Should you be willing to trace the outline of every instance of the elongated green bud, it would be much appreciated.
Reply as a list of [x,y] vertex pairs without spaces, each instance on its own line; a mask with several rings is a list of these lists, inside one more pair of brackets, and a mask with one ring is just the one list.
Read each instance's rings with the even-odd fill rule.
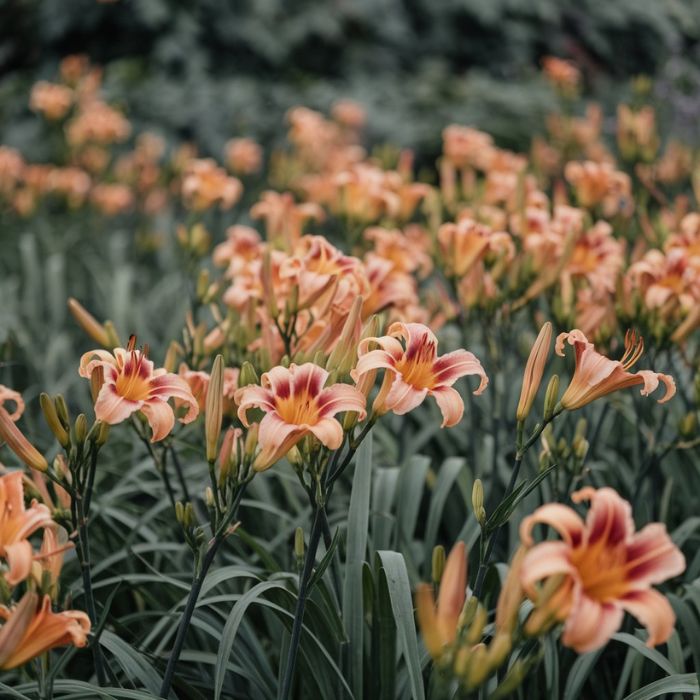
[[216,460],[218,449],[218,442],[221,430],[223,414],[223,377],[224,363],[223,356],[219,354],[214,361],[207,392],[206,400],[205,421],[206,455],[207,460],[212,463]]
[[446,555],[444,546],[438,545],[434,547],[432,554],[432,579],[434,584],[439,584],[442,579],[445,567]]
[[546,390],[544,408],[544,419],[549,420],[552,418],[557,404],[559,391],[559,382],[560,384],[559,376],[556,374],[551,377]]
[[45,393],[40,394],[40,405],[47,424],[56,438],[63,448],[67,449],[70,445],[70,436],[59,420],[55,405],[51,398]]

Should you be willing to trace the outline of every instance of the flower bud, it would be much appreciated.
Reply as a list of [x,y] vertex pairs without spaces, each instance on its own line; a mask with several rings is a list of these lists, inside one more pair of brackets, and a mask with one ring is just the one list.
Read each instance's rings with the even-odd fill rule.
[[224,365],[223,356],[219,354],[214,360],[206,397],[205,420],[206,458],[211,464],[216,460],[218,449],[218,442],[221,430],[223,414],[223,373]]
[[106,442],[108,438],[110,427],[106,422],[98,420],[94,424],[90,430],[87,437],[88,441],[90,441],[98,447],[102,447]]
[[65,430],[70,430],[70,416],[68,410],[67,405],[63,396],[60,394],[54,397],[54,402],[57,416],[62,425]]
[[80,413],[76,419],[74,429],[75,434],[76,442],[80,445],[84,443],[87,437],[88,431],[88,426],[87,419],[85,414]]
[[196,284],[196,296],[199,301],[203,303],[207,303],[207,294],[210,281],[209,272],[206,268],[201,270],[200,269]]
[[111,320],[106,320],[103,325],[108,337],[109,342],[107,347],[111,348],[122,347],[122,345],[115,327]]
[[75,298],[70,297],[68,300],[68,307],[70,312],[78,324],[85,333],[100,346],[106,348],[110,347],[110,337],[103,324],[98,322]]
[[432,580],[435,585],[439,584],[442,578],[444,572],[446,556],[445,549],[443,545],[438,545],[433,548],[432,559]]
[[[271,259],[271,253],[268,247],[264,253],[261,277],[265,307],[271,319],[277,318],[279,312],[278,303],[276,298],[272,276]],[[298,286],[293,288],[298,290]]]
[[41,408],[48,426],[60,444],[64,449],[68,449],[70,445],[70,436],[63,426],[57,414],[55,405],[47,393],[40,393],[40,402]]
[[477,644],[482,638],[484,628],[488,620],[488,613],[484,607],[479,604],[476,608],[473,619],[467,632],[466,639],[468,644]]
[[180,525],[184,526],[185,509],[183,504],[180,500],[175,503],[175,509],[176,519]]
[[297,562],[303,561],[304,557],[305,550],[304,533],[302,527],[297,527],[295,531],[294,546],[294,551]]
[[487,662],[489,668],[489,672],[499,667],[505,660],[512,648],[512,641],[511,634],[497,633],[489,646]]
[[184,354],[181,345],[175,341],[171,341],[166,354],[163,366],[170,374],[176,371],[179,358]]
[[15,454],[21,460],[27,465],[32,468],[43,472],[48,469],[48,464],[46,460],[29,442],[12,420],[10,416],[5,409],[0,406],[0,437]]
[[205,501],[208,508],[213,508],[215,504],[215,499],[213,491],[211,487],[207,486],[205,490]]
[[542,327],[532,348],[526,364],[520,398],[516,414],[517,421],[524,421],[530,412],[541,382],[546,362],[550,354],[552,334],[552,324],[548,321]]
[[259,379],[253,365],[248,361],[246,361],[242,364],[238,378],[238,386],[239,388],[250,385],[255,385],[259,384]]
[[255,423],[249,427],[245,437],[244,449],[246,456],[250,458],[254,456],[258,441],[258,436],[259,424]]
[[102,366],[97,366],[92,370],[90,377],[90,387],[93,403],[97,402],[100,391],[104,383],[104,370]]
[[696,434],[698,423],[696,411],[690,411],[679,421],[679,432],[682,437],[686,439],[691,438]]
[[546,421],[551,420],[555,410],[558,399],[559,389],[559,376],[555,374],[551,377],[546,390],[544,406],[544,420]]
[[471,656],[467,671],[465,675],[464,681],[467,688],[472,689],[481,685],[488,675],[490,671],[487,661],[488,651],[485,645],[481,643],[475,645],[471,652]]
[[357,362],[357,347],[360,339],[361,329],[361,313],[363,302],[363,296],[357,296],[354,300],[345,322],[339,339],[330,355],[326,364],[326,370],[335,370],[341,376],[348,374]]
[[472,497],[472,504],[475,516],[481,527],[485,526],[486,520],[486,512],[484,506],[484,496],[483,485],[480,479],[476,479],[473,484]]

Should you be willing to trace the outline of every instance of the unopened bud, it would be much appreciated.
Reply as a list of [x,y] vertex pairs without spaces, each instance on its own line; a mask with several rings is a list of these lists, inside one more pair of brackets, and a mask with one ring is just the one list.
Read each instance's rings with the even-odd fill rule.
[[464,681],[467,688],[472,689],[480,686],[489,674],[490,670],[487,663],[488,650],[484,644],[480,643],[475,646],[472,650],[470,660]]
[[238,378],[238,386],[239,388],[250,385],[255,385],[259,384],[259,379],[254,367],[249,361],[246,361],[242,364]]
[[54,402],[57,416],[65,430],[70,430],[70,416],[68,410],[67,405],[63,396],[60,394],[54,397]]
[[553,415],[557,404],[559,391],[559,376],[556,374],[551,377],[546,390],[544,406],[544,420],[549,421]]
[[[272,276],[271,259],[271,253],[268,247],[264,253],[261,277],[264,299],[267,311],[271,319],[277,318],[279,312],[278,304],[275,294]],[[298,286],[293,288],[298,290]]]
[[5,409],[0,406],[0,437],[15,454],[21,460],[30,467],[43,472],[48,469],[48,464],[46,460],[26,438],[12,420],[10,416]]
[[249,427],[245,437],[244,449],[246,454],[249,458],[254,455],[258,442],[258,436],[259,424],[255,423]]
[[326,370],[336,370],[339,376],[344,376],[353,368],[357,361],[357,349],[361,332],[361,313],[363,302],[362,296],[357,296],[354,301],[347,317],[339,338],[326,364]]
[[219,354],[214,360],[206,397],[205,419],[206,459],[212,464],[216,459],[218,450],[218,442],[221,430],[223,414],[223,377],[224,363],[223,356]]
[[432,580],[435,585],[439,584],[442,578],[445,566],[446,555],[444,546],[438,545],[433,548],[432,559]]
[[185,510],[183,503],[180,501],[175,502],[175,512],[178,523],[184,526]]
[[293,467],[300,468],[303,466],[303,458],[297,446],[295,444],[289,451],[286,455],[286,458]]
[[512,648],[512,640],[510,634],[498,633],[492,641],[488,649],[488,657],[487,661],[490,671],[498,668],[505,660]]
[[67,449],[70,445],[70,437],[68,431],[66,431],[58,417],[55,405],[47,393],[40,393],[40,405],[46,421],[53,434],[64,449]]
[[83,444],[87,438],[88,430],[88,426],[87,419],[85,414],[80,413],[76,419],[74,429],[76,441],[79,444]]
[[488,620],[488,613],[482,605],[477,605],[472,622],[471,623],[467,632],[466,639],[468,644],[477,644],[482,638],[484,628]]
[[302,527],[297,527],[295,531],[294,546],[294,551],[297,561],[300,561],[304,559],[305,550],[304,533]]
[[205,491],[205,500],[206,504],[209,508],[213,508],[215,504],[215,499],[214,494],[212,488],[208,486]]
[[175,372],[179,359],[184,354],[181,345],[175,341],[171,341],[166,354],[163,366],[170,373]]
[[484,494],[482,481],[479,478],[474,481],[472,492],[472,505],[475,516],[481,527],[485,526],[486,518],[486,512],[484,506]]
[[191,527],[195,525],[196,521],[193,507],[192,503],[188,502],[185,506],[184,515],[184,523],[187,528]]
[[98,448],[103,446],[107,441],[110,430],[110,425],[103,421],[97,420],[93,426],[87,438],[92,441]]
[[77,300],[71,297],[68,301],[68,308],[74,318],[83,331],[93,340],[102,347],[110,347],[110,341],[109,335],[103,324],[99,323]]
[[122,345],[120,341],[119,336],[113,323],[111,320],[106,320],[103,324],[109,340],[108,347],[112,348],[121,347]]
[[545,366],[551,350],[552,326],[551,322],[546,322],[542,327],[532,348],[526,364],[520,398],[516,414],[517,421],[522,422],[529,415],[541,382]]
[[691,438],[696,434],[698,423],[696,411],[691,411],[682,418],[679,423],[679,433],[684,438]]
[[206,269],[202,269],[199,273],[196,284],[196,295],[198,300],[204,303],[207,303],[207,293],[210,281],[209,271]]

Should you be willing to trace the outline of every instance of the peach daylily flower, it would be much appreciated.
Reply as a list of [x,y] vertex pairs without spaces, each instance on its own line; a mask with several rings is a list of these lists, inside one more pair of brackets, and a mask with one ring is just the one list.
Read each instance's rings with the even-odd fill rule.
[[0,605],[0,618],[5,620],[0,629],[0,669],[7,670],[17,667],[55,647],[71,644],[77,647],[85,647],[91,626],[89,618],[84,612],[73,610],[55,613],[51,609],[51,600],[48,594],[44,596],[39,605],[39,596],[33,592],[27,592],[15,607],[9,608]]
[[[685,569],[685,557],[670,539],[663,524],[652,523],[635,533],[630,505],[612,489],[586,487],[571,495],[575,503],[589,500],[591,504],[585,522],[574,510],[565,505],[553,503],[542,506],[521,523],[520,533],[523,543],[530,548],[523,560],[521,578],[525,592],[537,605],[538,593],[537,584],[553,577],[563,577],[560,585],[544,605],[548,607],[549,621],[564,622],[562,642],[581,654],[602,647],[620,627],[625,610],[635,616],[649,631],[648,646],[652,647],[666,641],[672,632],[676,617],[666,598],[651,587],[679,574]],[[561,535],[563,541],[546,541],[532,546],[532,529],[538,523],[549,525]]]
[[0,555],[6,559],[9,569],[5,574],[6,582],[13,586],[27,578],[31,571],[33,552],[29,537],[40,528],[46,528],[54,525],[49,508],[45,505],[33,500],[29,509],[25,508],[22,471],[14,471],[0,477]]
[[625,338],[625,352],[620,361],[612,360],[597,352],[592,344],[580,330],[575,329],[567,333],[561,333],[557,338],[555,348],[558,355],[563,356],[565,341],[574,346],[576,355],[576,365],[573,377],[560,402],[564,409],[575,410],[603,396],[618,390],[642,384],[641,394],[646,397],[657,388],[661,381],[667,390],[658,403],[664,403],[672,398],[676,391],[674,379],[669,375],[643,369],[635,373],[627,372],[642,355],[644,347],[643,340],[632,331],[627,332]]
[[[461,420],[464,409],[463,400],[452,386],[458,378],[468,375],[479,375],[481,380],[474,394],[480,395],[488,384],[488,378],[479,360],[470,352],[460,349],[437,357],[437,338],[429,328],[422,324],[397,322],[389,326],[388,336],[367,338],[361,341],[358,350],[359,360],[351,375],[356,382],[367,373],[383,367],[386,371],[385,380],[375,405],[379,412],[392,411],[399,415],[406,414],[421,404],[429,394],[435,398],[443,416],[442,427],[452,427]],[[379,349],[369,350],[371,344],[379,344]],[[404,339],[406,348],[401,344],[399,337]]]
[[146,358],[147,350],[135,350],[135,337],[131,336],[128,348],[115,348],[113,354],[104,350],[95,350],[85,353],[81,359],[79,372],[81,376],[90,379],[94,371],[102,368],[104,379],[95,403],[95,414],[97,419],[112,425],[121,423],[138,410],[146,416],[153,433],[151,441],[155,442],[163,439],[171,432],[175,419],[173,409],[168,403],[169,398],[177,399],[189,405],[187,413],[179,420],[183,423],[189,423],[197,417],[199,408],[187,382],[181,377],[167,372],[164,368],[154,369],[154,363]]
[[263,374],[261,380],[262,386],[250,385],[239,389],[234,396],[238,407],[238,416],[245,426],[249,426],[247,411],[255,407],[262,409],[266,414],[260,422],[258,440],[260,451],[254,463],[254,468],[259,471],[267,469],[282,457],[306,435],[312,434],[324,445],[333,451],[342,445],[343,431],[341,424],[333,417],[341,411],[357,412],[361,421],[366,416],[364,395],[354,387],[344,384],[336,384],[323,388],[330,374],[312,362],[299,365],[291,364],[289,368],[278,366]]
[[467,586],[467,564],[465,543],[460,541],[451,550],[446,563],[436,603],[433,592],[433,586],[429,584],[420,584],[416,592],[416,611],[420,629],[427,649],[434,659],[439,659],[445,647],[454,643],[457,636],[459,618],[465,603]]

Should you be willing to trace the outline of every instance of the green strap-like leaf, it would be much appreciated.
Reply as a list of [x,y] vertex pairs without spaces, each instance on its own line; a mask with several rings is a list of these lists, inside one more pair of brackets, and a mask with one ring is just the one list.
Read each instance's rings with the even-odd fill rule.
[[641,688],[626,696],[625,700],[649,700],[667,694],[677,693],[697,695],[700,691],[697,675],[694,673],[678,674],[655,681]]

